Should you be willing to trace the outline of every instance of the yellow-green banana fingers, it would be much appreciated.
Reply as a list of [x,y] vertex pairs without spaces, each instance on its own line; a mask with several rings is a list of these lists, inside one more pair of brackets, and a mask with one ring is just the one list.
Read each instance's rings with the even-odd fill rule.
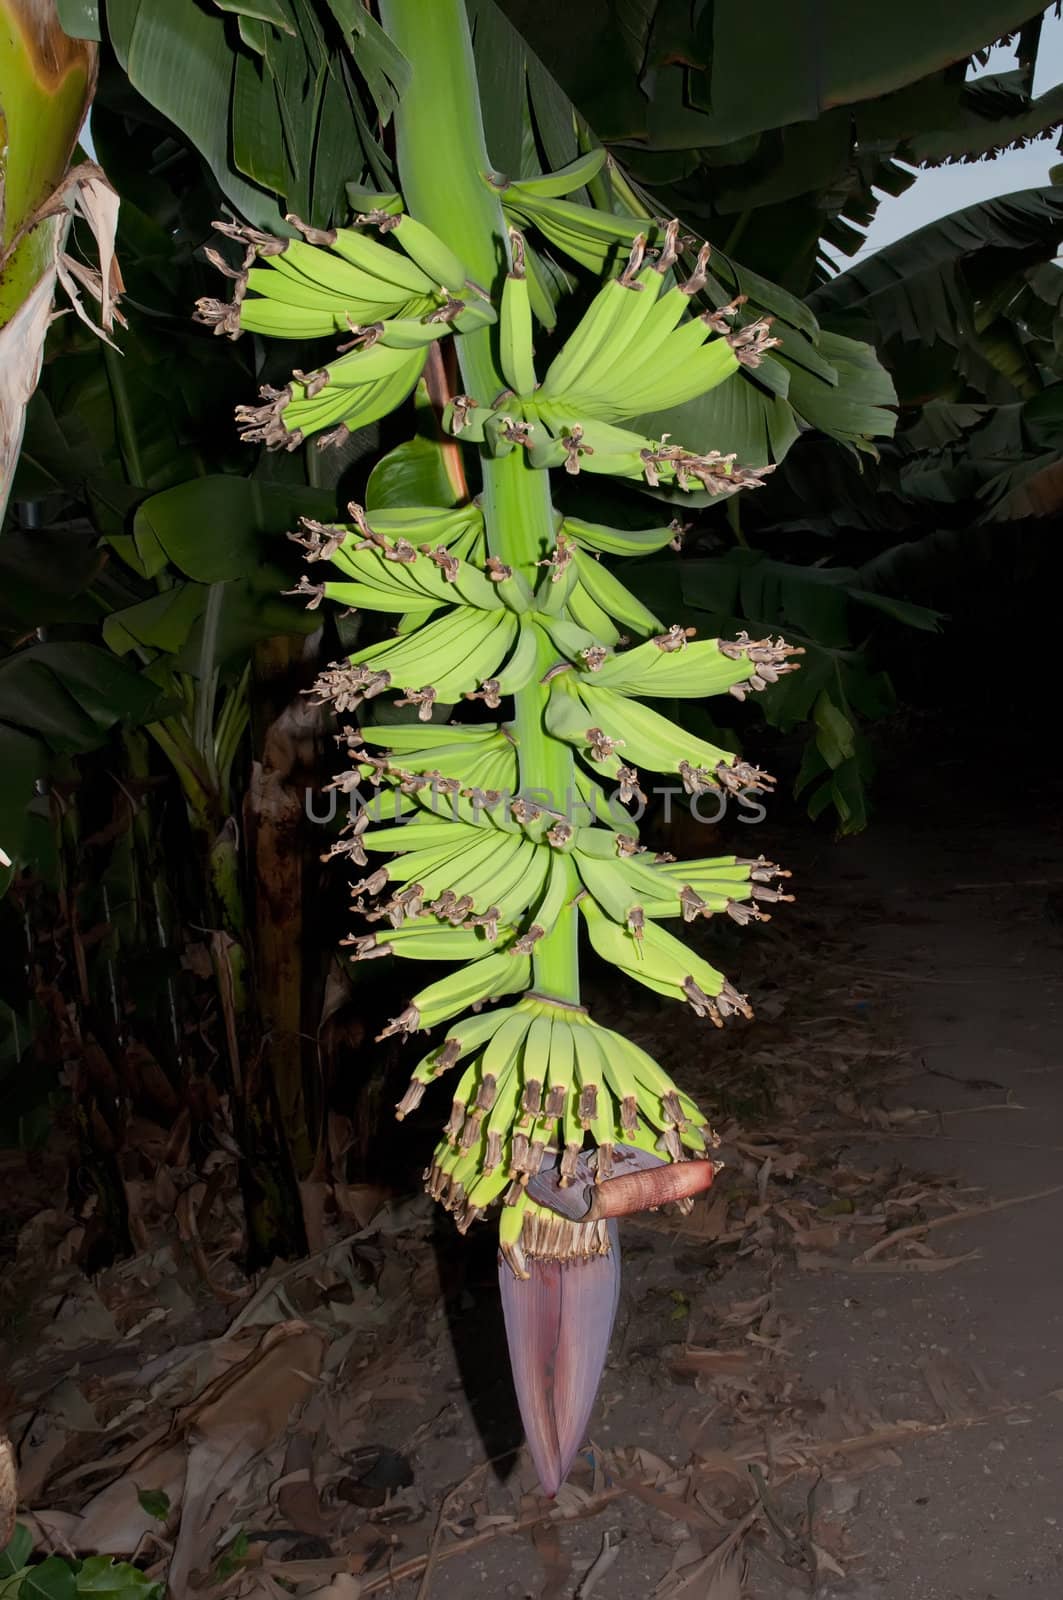
[[418,992],[400,1015],[391,1020],[377,1040],[430,1028],[457,1015],[468,1007],[530,987],[531,963],[528,957],[506,951],[486,956],[461,968],[456,972]]
[[521,1010],[526,1002],[515,1007],[489,1011],[465,1017],[452,1024],[444,1040],[424,1057],[414,1070],[409,1087],[396,1109],[396,1116],[400,1121],[420,1104],[426,1087],[458,1063],[483,1047],[502,1024]]
[[614,529],[604,525],[591,523],[576,518],[566,517],[560,530],[580,548],[610,555],[635,557],[654,553],[676,542],[682,531],[682,525],[676,522],[639,530]]
[[609,918],[589,897],[579,902],[592,944],[599,955],[654,991],[688,1002],[697,1014],[708,1017],[719,1027],[726,1017],[735,1014],[752,1015],[747,1000],[732,987],[722,975],[678,940],[651,922],[647,923],[638,937]]
[[525,250],[523,236],[515,230],[510,230],[511,269],[504,283],[501,296],[499,322],[499,357],[504,379],[518,395],[530,395],[537,384],[534,361],[532,312],[525,263]]

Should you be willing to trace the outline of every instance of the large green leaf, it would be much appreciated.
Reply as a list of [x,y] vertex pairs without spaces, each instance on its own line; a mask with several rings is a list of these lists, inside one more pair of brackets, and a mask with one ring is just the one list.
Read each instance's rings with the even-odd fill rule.
[[175,655],[183,648],[206,606],[207,585],[192,583],[177,583],[148,599],[116,611],[104,619],[102,631],[104,642],[120,656],[141,646]]
[[[21,649],[0,662],[0,768],[5,776],[0,787],[0,846],[17,866],[34,860],[39,863],[48,852],[51,832],[33,812],[38,784],[48,778],[54,759],[98,748],[116,723],[138,724],[152,717],[163,698],[160,689],[102,648],[90,643],[58,642]],[[11,873],[7,868],[0,875],[0,891],[6,889]]]
[[1063,190],[1049,188],[1020,191],[973,205],[926,226],[871,255],[814,291],[809,302],[821,321],[857,314],[881,341],[899,340],[924,343],[936,338],[956,345],[972,326],[971,294],[959,270],[973,258],[992,251],[995,264],[1003,253],[1005,267],[1012,271],[1034,259],[1050,259],[1063,235]]
[[61,1557],[52,1555],[31,1569],[24,1580],[19,1595],[19,1600],[75,1600],[78,1592],[76,1567],[71,1562]]
[[266,483],[258,479],[213,475],[186,482],[142,501],[135,515],[134,534],[147,576],[153,576],[169,561],[185,575],[205,584],[254,575],[271,547],[275,556],[284,546],[284,535],[296,528],[300,515],[324,520],[335,516],[335,503],[331,494],[294,485]]
[[119,722],[138,723],[150,717],[160,698],[160,691],[138,673],[95,644],[71,641],[39,644],[20,650],[0,662],[0,720],[39,735],[57,752],[73,753],[91,749],[101,744],[108,730]]
[[896,394],[891,377],[882,366],[871,346],[824,330],[820,333],[819,350],[838,374],[835,386],[825,383],[805,367],[789,362],[790,374],[789,402],[807,424],[856,449],[874,451],[870,440],[891,435],[897,419],[889,408],[896,403]]
[[[784,400],[767,392],[741,372],[708,393],[679,407],[639,418],[633,426],[650,437],[659,438],[666,434],[691,449],[700,451],[717,450],[725,454],[735,453],[742,466],[761,466],[782,460],[800,432],[793,408]],[[713,497],[699,492],[678,491],[667,497],[685,505],[708,505],[714,503]]]
[[290,211],[321,227],[336,219],[343,208],[343,181],[368,174],[379,184],[389,176],[389,161],[373,123],[385,124],[408,80],[406,62],[359,0],[322,0],[317,6],[295,0],[132,0],[111,0],[106,14],[111,40],[132,84],[182,131],[203,155],[227,199],[245,219],[279,234],[291,232],[283,214]]
[[9,530],[0,540],[0,630],[11,629],[16,636],[27,628],[59,623],[96,623],[100,605],[84,592],[105,566],[107,554],[80,530],[43,528],[30,531]]
[[151,1580],[139,1569],[127,1562],[116,1562],[109,1556],[90,1556],[81,1562],[77,1574],[77,1596],[95,1596],[99,1600],[159,1600],[162,1594],[162,1585]]
[[97,41],[101,39],[98,0],[55,0],[60,22],[65,32],[72,37]]
[[[265,639],[287,635],[312,633],[322,625],[318,614],[281,595],[286,580],[280,569],[264,566],[253,581],[246,580],[226,583],[221,586],[220,603],[215,614],[211,616],[205,603],[173,663],[179,669],[198,679],[224,669],[237,674],[250,657],[255,645]],[[206,596],[210,591],[204,586],[198,586]]]
[[240,214],[259,226],[278,232],[288,232],[273,196],[240,177],[230,162],[230,108],[235,58],[223,16],[192,0],[108,0],[106,11],[107,30],[116,54],[133,87],[186,134],[207,162],[223,193]]
[[377,462],[370,474],[366,489],[366,505],[369,510],[405,505],[443,506],[450,507],[459,503],[459,492],[447,468],[448,453],[453,453],[454,445],[419,435],[395,448]]
[[749,8],[740,0],[718,0],[703,12],[698,37],[704,51],[711,51],[710,136],[702,142],[715,145],[748,133],[813,118],[832,106],[846,106],[891,92],[951,64],[1024,22],[1030,13],[1029,0],[966,0],[962,9],[944,5],[928,7],[919,0],[896,0],[889,6],[852,5],[851,0],[796,0],[774,9],[770,26],[758,31],[755,69],[746,72],[734,70],[749,42]]
[[793,0],[754,17],[743,0],[715,0],[715,4],[692,7],[669,0],[588,0],[559,18],[556,9],[537,0],[499,0],[503,10],[545,62],[600,137],[609,141],[647,139],[656,148],[702,148],[726,145],[750,135],[815,118],[832,107],[847,106],[881,96],[941,70],[1011,30],[1030,16],[1029,0],[970,0],[962,7],[927,7],[916,0],[875,8],[845,0]]
[[[1057,128],[1063,120],[1063,85],[1056,85],[1036,100],[1016,92],[1006,113],[1000,104],[987,97],[989,86],[985,80],[976,80],[973,84],[965,85],[955,111],[943,124],[924,125],[907,143],[913,161],[930,166],[965,158],[994,156],[1004,148],[1024,146],[1027,141]],[[1019,79],[1021,74],[1007,74],[1011,79]]]
[[0,1550],[0,1578],[8,1578],[25,1567],[33,1548],[33,1538],[27,1527],[23,1524],[16,1523],[10,1539]]

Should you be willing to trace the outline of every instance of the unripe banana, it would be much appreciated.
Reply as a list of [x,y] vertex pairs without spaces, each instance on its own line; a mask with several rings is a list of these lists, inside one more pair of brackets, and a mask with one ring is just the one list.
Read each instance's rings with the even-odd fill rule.
[[646,228],[651,245],[659,232],[638,219],[618,216],[561,199],[544,196],[521,183],[514,183],[505,190],[505,208],[507,212],[533,223],[548,240],[583,266],[600,275],[629,250],[637,236]]
[[530,395],[537,385],[534,363],[532,316],[525,267],[524,239],[517,231],[510,230],[512,268],[505,280],[501,297],[499,323],[499,354],[503,377],[517,395]]
[[524,194],[544,198],[564,196],[584,186],[598,174],[607,159],[607,153],[603,147],[597,147],[582,154],[560,169],[534,177],[520,179],[520,189]]
[[659,619],[600,562],[582,551],[577,551],[575,558],[580,583],[587,596],[592,601],[622,626],[631,629],[641,636],[663,627]]
[[525,989],[530,985],[531,963],[527,957],[503,952],[485,956],[421,991],[412,998],[410,1009],[413,1014],[408,1024],[397,1019],[392,1026],[395,1031],[411,1031],[415,1028],[428,1028],[457,1015],[466,1008],[498,996]]
[[242,301],[239,310],[239,321],[242,329],[265,336],[286,339],[307,339],[324,337],[334,333],[345,324],[334,311],[285,302],[277,298],[254,297]]
[[431,296],[439,288],[440,278],[426,272],[410,258],[409,254],[394,250],[370,237],[362,229],[336,229],[331,249],[343,259],[386,284],[403,288],[407,293]]
[[380,223],[381,229],[395,239],[409,258],[434,286],[440,285],[452,294],[457,294],[464,289],[467,277],[463,264],[451,249],[426,225],[405,212],[393,217],[388,217]]

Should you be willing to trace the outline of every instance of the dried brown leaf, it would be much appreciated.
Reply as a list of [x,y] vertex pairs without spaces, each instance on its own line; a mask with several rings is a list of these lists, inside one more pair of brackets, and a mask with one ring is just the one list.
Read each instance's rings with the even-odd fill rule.
[[669,1361],[670,1370],[677,1376],[694,1375],[746,1375],[754,1358],[749,1350],[723,1350],[685,1345]]

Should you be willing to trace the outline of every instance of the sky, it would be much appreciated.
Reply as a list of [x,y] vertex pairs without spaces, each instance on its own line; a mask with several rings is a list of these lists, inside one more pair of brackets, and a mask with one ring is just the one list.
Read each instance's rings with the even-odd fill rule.
[[[953,165],[921,171],[912,186],[900,197],[885,196],[867,233],[867,241],[854,258],[836,257],[842,267],[949,213],[990,198],[1022,189],[1047,184],[1049,168],[1062,162],[1055,135],[1033,142],[1025,150],[1007,151],[992,160],[965,165]],[[1044,20],[1034,83],[1035,97],[1063,81],[1063,18],[1052,15]],[[1015,69],[1014,51],[998,47],[992,51],[985,67],[976,69],[969,76]]]

